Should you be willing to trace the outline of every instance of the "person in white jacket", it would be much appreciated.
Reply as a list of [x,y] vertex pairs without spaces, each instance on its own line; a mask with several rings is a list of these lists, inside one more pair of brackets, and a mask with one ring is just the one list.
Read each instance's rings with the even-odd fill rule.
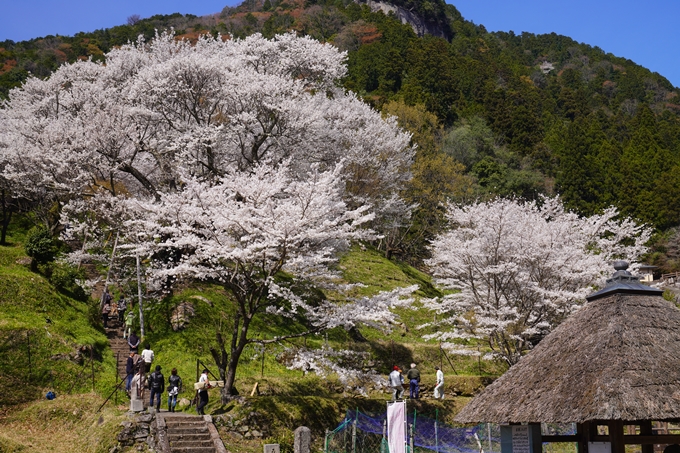
[[141,356],[145,363],[148,370],[150,370],[155,357],[154,351],[150,349],[150,345],[147,341],[144,346],[146,348],[142,351]]
[[208,404],[209,400],[208,389],[211,388],[209,379],[208,374],[209,373],[208,369],[204,369],[199,379],[199,383],[205,383],[202,389],[198,391],[198,396],[199,398],[197,406],[197,413],[200,415],[205,415],[204,408]]
[[444,397],[443,391],[444,379],[444,375],[442,371],[439,367],[435,367],[436,373],[436,385],[434,389],[434,398],[437,399],[443,399]]
[[404,392],[403,381],[403,377],[398,366],[394,366],[392,371],[389,376],[389,385],[393,390],[393,394],[392,398],[394,402],[398,399],[402,399]]

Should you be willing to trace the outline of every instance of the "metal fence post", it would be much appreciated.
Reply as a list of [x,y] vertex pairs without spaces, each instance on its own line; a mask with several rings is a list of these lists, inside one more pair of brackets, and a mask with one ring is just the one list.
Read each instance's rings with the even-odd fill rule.
[[356,449],[357,431],[357,421],[356,416],[355,418],[352,425],[352,453],[356,453]]
[[435,434],[435,443],[436,451],[439,452],[438,439],[438,408],[435,413],[435,422],[434,426]]
[[488,442],[489,446],[489,453],[492,453],[493,449],[492,448],[491,427],[491,423],[487,423]]

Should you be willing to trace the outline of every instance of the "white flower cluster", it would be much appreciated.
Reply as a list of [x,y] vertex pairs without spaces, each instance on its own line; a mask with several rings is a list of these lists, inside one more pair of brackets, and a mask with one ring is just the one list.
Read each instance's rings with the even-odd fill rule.
[[301,370],[306,373],[312,372],[323,378],[333,375],[344,385],[352,390],[352,393],[357,393],[363,396],[368,396],[368,388],[381,389],[386,385],[385,377],[376,373],[374,369],[363,365],[370,359],[368,353],[347,350],[337,351],[327,347],[314,350],[303,348],[293,350],[287,368],[293,370]]
[[432,259],[428,262],[442,287],[456,291],[439,300],[424,301],[425,306],[438,314],[437,333],[426,338],[445,342],[454,339],[482,338],[489,341],[496,355],[511,364],[519,360],[521,354],[582,304],[586,296],[603,283],[613,270],[611,263],[616,259],[634,261],[645,252],[650,230],[626,218],[622,219],[613,207],[601,214],[586,218],[566,211],[558,198],[543,198],[540,203],[498,199],[462,207],[450,206],[447,214],[452,228],[432,243]]

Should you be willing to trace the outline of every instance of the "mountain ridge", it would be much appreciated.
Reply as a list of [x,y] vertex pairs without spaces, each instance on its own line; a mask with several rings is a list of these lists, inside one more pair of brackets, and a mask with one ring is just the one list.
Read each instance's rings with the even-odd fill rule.
[[[411,201],[422,206],[416,217],[420,229],[413,235],[418,245],[397,251],[410,262],[419,263],[426,254],[426,244],[442,224],[437,206],[446,199],[461,203],[473,197],[514,196],[531,199],[561,194],[568,208],[587,216],[614,204],[625,214],[656,227],[661,234],[651,261],[669,272],[680,268],[680,257],[668,256],[680,213],[674,174],[680,173],[680,92],[666,78],[628,60],[562,35],[503,32],[488,33],[484,27],[466,20],[454,6],[437,0],[400,0],[390,5],[419,15],[420,23],[440,24],[445,20],[450,33],[446,38],[417,33],[418,27],[392,13],[373,11],[369,4],[335,0],[247,0],[236,7],[226,7],[220,14],[203,17],[177,14],[155,16],[108,29],[66,37],[47,37],[19,43],[0,42],[0,97],[5,97],[30,74],[45,78],[60,64],[88,58],[102,62],[106,51],[144,36],[148,41],[159,29],[174,28],[176,37],[192,41],[204,33],[242,38],[257,32],[268,38],[292,30],[332,44],[348,52],[348,74],[340,83],[380,111],[400,103],[407,107],[396,112],[422,108],[435,118],[427,133],[421,134],[404,117],[401,125],[413,133],[419,146],[422,169],[433,168],[419,177],[428,179],[415,182]],[[442,169],[460,175],[471,184],[455,193],[431,186],[442,177]],[[429,166],[432,159],[449,159],[445,165]]]

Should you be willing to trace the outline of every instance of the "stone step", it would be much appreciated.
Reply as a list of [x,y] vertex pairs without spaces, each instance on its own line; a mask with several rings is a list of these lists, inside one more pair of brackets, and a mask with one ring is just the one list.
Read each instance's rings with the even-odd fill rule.
[[183,429],[184,430],[191,429],[195,429],[199,430],[207,429],[207,425],[204,423],[190,423],[192,422],[184,423],[167,423],[168,429],[175,430]]
[[177,416],[166,416],[166,422],[168,426],[180,424],[185,424],[204,425],[206,422],[200,416],[182,415]]
[[198,428],[206,426],[204,422],[198,422],[185,421],[181,422],[166,422],[166,423],[169,428],[176,429],[182,428],[186,429],[191,428]]
[[207,429],[205,422],[200,423],[196,422],[180,422],[182,423],[174,422],[169,422],[171,423],[166,422],[168,429],[176,430],[181,429],[187,430],[188,429]]
[[170,448],[170,453],[215,453],[215,447],[182,447],[180,448]]
[[204,425],[206,423],[201,416],[185,415],[173,415],[171,416],[166,416],[166,424],[169,426],[183,423]]
[[174,441],[170,440],[169,442],[171,449],[177,448],[200,447],[209,447],[214,448],[214,443],[209,437],[208,439],[187,441]]
[[202,433],[209,433],[207,426],[201,427],[179,428],[172,428],[168,427],[168,436],[173,435],[182,435]]
[[168,431],[168,438],[170,442],[179,441],[195,441],[210,440],[210,435],[208,431],[201,433],[195,433],[179,434]]

